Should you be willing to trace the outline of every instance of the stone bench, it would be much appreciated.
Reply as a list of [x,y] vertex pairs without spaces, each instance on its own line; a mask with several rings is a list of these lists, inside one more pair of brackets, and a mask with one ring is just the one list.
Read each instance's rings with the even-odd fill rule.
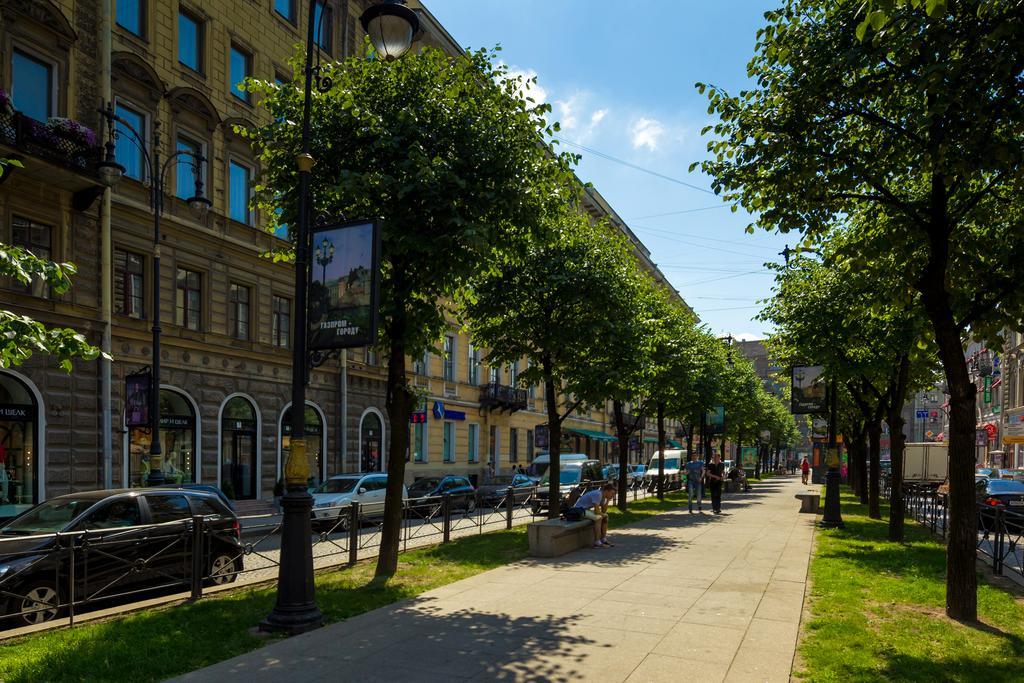
[[796,494],[795,498],[801,501],[801,507],[799,512],[804,513],[811,513],[816,514],[820,504],[820,494],[818,493],[805,492]]
[[741,486],[739,480],[726,479],[724,483],[724,491],[727,493],[735,493],[741,491]]
[[577,522],[569,522],[559,519],[552,519],[527,524],[530,555],[536,557],[557,557],[581,548],[591,547],[594,540],[593,522],[588,519]]

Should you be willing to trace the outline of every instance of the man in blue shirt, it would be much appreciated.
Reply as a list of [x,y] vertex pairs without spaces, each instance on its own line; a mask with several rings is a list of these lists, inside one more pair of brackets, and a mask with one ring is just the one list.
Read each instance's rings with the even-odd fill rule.
[[688,461],[685,466],[686,482],[689,512],[693,514],[693,502],[696,497],[698,506],[698,511],[702,511],[702,485],[704,474],[705,462],[698,459]]
[[593,548],[602,548],[613,545],[607,540],[607,509],[616,492],[616,484],[608,482],[601,489],[594,489],[581,495],[577,500],[573,507],[584,511],[582,516],[593,521],[595,537]]

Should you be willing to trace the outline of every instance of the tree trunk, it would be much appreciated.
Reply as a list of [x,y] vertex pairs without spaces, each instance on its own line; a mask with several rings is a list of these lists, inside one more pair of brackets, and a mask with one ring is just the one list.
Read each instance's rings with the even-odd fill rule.
[[977,617],[976,545],[977,541],[977,513],[975,505],[974,477],[975,465],[974,443],[976,426],[976,387],[971,381],[967,370],[960,333],[954,321],[947,294],[940,280],[935,287],[941,291],[925,293],[922,300],[932,322],[950,396],[948,455],[949,508],[946,577],[946,613],[950,618],[962,621],[975,621]]
[[[397,570],[402,521],[404,512],[403,499],[403,488],[409,437],[408,425],[412,408],[412,397],[407,388],[404,344],[399,340],[405,335],[402,331],[392,336],[388,366],[386,390],[386,406],[391,427],[391,437],[389,441],[384,516],[381,531],[381,541],[374,579],[386,579],[394,575]],[[395,325],[400,326],[405,322],[399,321]]]
[[659,500],[664,500],[664,481],[665,457],[665,431],[664,418],[665,406],[664,402],[658,402],[657,407],[657,421],[658,443],[659,458],[657,492]]
[[890,541],[901,543],[904,539],[904,510],[902,470],[906,437],[903,432],[904,424],[902,413],[902,407],[905,402],[908,384],[910,361],[908,356],[904,355],[900,360],[887,419],[890,434],[891,454],[890,500],[889,530],[888,535]]
[[882,429],[880,421],[872,420],[868,426],[869,447],[868,496],[869,517],[873,519],[881,519],[880,504],[880,441]]
[[551,376],[549,365],[545,364],[545,392],[548,417],[549,445],[549,456],[548,515],[549,519],[557,519],[560,515],[560,457],[561,435],[561,419],[559,414],[555,384]]
[[694,427],[693,422],[691,419],[689,425],[688,425],[686,434],[687,452],[687,461],[695,460],[694,445]]
[[630,436],[625,420],[622,401],[613,401],[613,414],[619,449],[619,469],[618,494],[618,508],[624,512],[627,508],[627,496],[626,473],[628,462],[628,444]]
[[849,467],[849,484],[853,492],[859,495],[860,490],[860,484],[863,477],[863,472],[861,468],[861,464],[858,460],[858,451],[856,445],[861,433],[862,427],[860,422],[853,421],[851,432],[847,446]]
[[867,505],[869,501],[868,492],[868,472],[867,461],[868,457],[867,434],[866,423],[856,438],[857,448],[856,457],[858,461],[859,476],[858,477],[858,489],[856,492],[859,497],[861,504]]

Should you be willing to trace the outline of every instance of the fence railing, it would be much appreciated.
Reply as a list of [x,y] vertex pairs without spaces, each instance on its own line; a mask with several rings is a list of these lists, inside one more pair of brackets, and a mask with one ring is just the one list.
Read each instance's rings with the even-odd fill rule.
[[[184,597],[195,600],[228,584],[272,581],[277,577],[280,555],[282,519],[278,513],[230,518],[223,516],[195,516],[161,524],[51,534],[0,538],[0,631],[30,627],[74,625],[84,612],[155,598]],[[515,527],[532,521],[539,512],[537,494],[541,487],[522,487],[469,498],[451,494],[403,501],[400,547],[402,551],[448,542],[455,538]],[[383,503],[361,505],[356,503],[313,508],[311,542],[315,569],[349,565],[376,555],[380,544],[383,519]],[[654,494],[644,489],[632,488],[633,502]],[[585,490],[605,483],[599,480],[580,487]]]

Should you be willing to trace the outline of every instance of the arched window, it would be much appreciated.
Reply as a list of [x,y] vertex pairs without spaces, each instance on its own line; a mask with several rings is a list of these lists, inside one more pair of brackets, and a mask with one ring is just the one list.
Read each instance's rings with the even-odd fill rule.
[[360,424],[360,472],[384,471],[384,456],[383,452],[384,442],[384,436],[383,425],[379,414],[375,411],[368,409],[362,416]]
[[221,417],[221,433],[219,475],[219,486],[229,498],[237,500],[249,500],[258,498],[259,456],[258,447],[259,441],[259,424],[255,405],[248,397],[236,395],[227,399],[222,408]]
[[[160,433],[163,460],[161,468],[167,484],[195,483],[196,479],[198,452],[197,445],[198,439],[196,414],[191,399],[179,390],[163,387],[160,391]],[[146,486],[150,470],[151,430],[147,427],[132,427],[129,434],[127,485],[133,487]]]
[[[307,402],[304,415],[304,424],[306,447],[310,475],[309,480],[310,486],[318,486],[326,476],[324,457],[324,452],[326,448],[326,434],[322,411],[313,403]],[[281,417],[280,430],[278,468],[279,478],[282,474],[283,463],[287,461],[290,448],[292,426],[291,425],[291,404],[284,409]]]
[[0,518],[11,517],[39,502],[39,476],[41,465],[39,461],[41,433],[39,403],[27,384],[16,376],[0,371]]

